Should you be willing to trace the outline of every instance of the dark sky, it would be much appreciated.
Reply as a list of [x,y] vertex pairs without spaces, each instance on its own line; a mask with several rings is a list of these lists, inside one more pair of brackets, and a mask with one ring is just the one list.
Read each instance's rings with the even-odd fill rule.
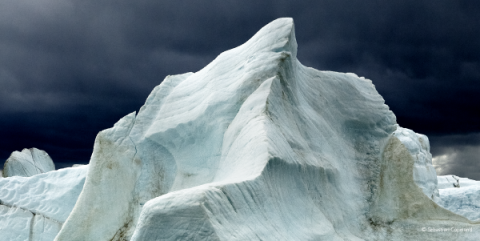
[[89,161],[95,137],[99,131],[111,127],[121,117],[140,108],[151,90],[167,75],[198,71],[222,52],[245,42],[263,26],[279,17],[294,17],[299,59],[303,64],[317,69],[356,73],[372,80],[378,90],[395,114],[400,125],[429,136],[438,173],[480,178],[480,1],[468,0],[420,0],[360,1],[319,0],[305,1],[211,0],[205,1],[111,0],[38,0],[32,1],[0,0],[0,137],[0,160],[6,160],[12,151],[36,147],[48,152],[58,167]]

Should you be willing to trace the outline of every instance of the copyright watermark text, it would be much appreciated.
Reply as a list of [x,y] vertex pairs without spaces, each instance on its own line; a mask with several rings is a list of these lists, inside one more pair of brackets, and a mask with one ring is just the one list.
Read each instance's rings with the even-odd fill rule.
[[424,227],[422,227],[420,230],[423,232],[455,232],[459,233],[466,232],[473,232],[473,228],[472,227],[468,228],[460,228],[454,227],[442,228]]

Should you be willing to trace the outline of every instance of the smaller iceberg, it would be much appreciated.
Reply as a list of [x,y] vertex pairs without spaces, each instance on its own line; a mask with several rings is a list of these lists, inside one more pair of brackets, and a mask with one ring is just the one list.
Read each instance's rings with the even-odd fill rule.
[[55,166],[53,162],[48,153],[42,150],[36,148],[32,148],[28,149],[26,148],[21,151],[14,151],[6,161],[4,165],[3,177],[9,177],[16,176],[29,177],[38,174],[44,173],[55,170]]
[[445,175],[443,176],[438,176],[438,186],[440,199],[437,202],[439,205],[453,212],[463,216],[473,221],[480,221],[480,181],[473,180],[468,178],[463,178],[453,175]]

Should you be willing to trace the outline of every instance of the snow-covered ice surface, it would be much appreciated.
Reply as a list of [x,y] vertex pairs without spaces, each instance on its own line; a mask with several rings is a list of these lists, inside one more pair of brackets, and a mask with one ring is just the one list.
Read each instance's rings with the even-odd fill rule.
[[67,168],[36,175],[29,177],[23,177],[17,176],[0,179],[0,241],[6,241],[21,240],[50,241],[54,239],[73,208],[82,189],[88,168],[88,166],[73,168]]
[[[297,47],[292,19],[284,18],[274,21],[263,28],[245,44],[225,52],[199,72],[170,76],[154,89],[137,115],[131,113],[97,136],[84,188],[73,210],[55,240],[59,241],[92,240],[376,240],[478,240],[480,233],[479,222],[474,222],[440,207],[431,199],[436,193],[436,179],[433,175],[427,137],[399,127],[394,116],[370,80],[355,75],[317,70],[303,66],[296,58]],[[472,228],[472,232],[424,232],[421,227],[452,228]]]
[[480,181],[474,180],[468,178],[464,178],[453,175],[442,175],[444,176],[439,176],[437,177],[438,181],[438,185],[437,187],[438,189],[457,188],[461,187],[462,188],[472,186],[480,185]]
[[4,165],[3,176],[6,177],[18,176],[27,177],[55,170],[54,163],[50,157],[45,151],[35,148],[25,149],[20,152],[15,150],[11,155],[6,161]]
[[457,176],[451,175],[447,175],[438,177],[440,198],[437,202],[439,205],[453,212],[461,215],[466,217],[471,220],[480,220],[480,181],[478,181],[466,178],[461,178]]
[[480,185],[480,181],[475,180],[467,178],[458,177],[459,181],[457,182],[459,182],[459,186],[460,188],[472,186],[476,186]]
[[30,232],[31,222],[33,218],[33,214],[29,211],[14,207],[12,208],[2,205],[0,205],[0,240],[5,241],[20,241],[29,240]]
[[437,176],[437,181],[438,183],[437,188],[440,189],[453,188],[460,187],[459,182],[459,177],[454,175],[445,175],[443,176]]

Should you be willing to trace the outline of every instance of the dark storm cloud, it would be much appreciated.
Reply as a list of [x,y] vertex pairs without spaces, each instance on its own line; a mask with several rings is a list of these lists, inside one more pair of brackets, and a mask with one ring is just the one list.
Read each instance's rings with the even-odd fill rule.
[[433,163],[438,175],[446,175],[453,174],[462,177],[467,177],[471,179],[478,180],[480,179],[479,171],[480,167],[480,162],[477,161],[480,155],[480,146],[462,146],[455,148],[445,148],[445,154],[437,156],[433,158]]
[[[474,10],[480,10],[478,6],[463,6],[462,2],[442,1],[431,2],[389,1],[388,3],[367,5],[354,4],[334,13],[333,30],[326,27],[319,27],[318,42],[314,37],[306,51],[311,65],[315,65],[325,69],[354,72],[372,79],[378,90],[384,97],[388,104],[397,115],[399,124],[427,134],[478,131],[480,127],[480,101],[476,96],[480,91],[478,71],[480,64],[480,44],[475,40],[480,34],[480,21]],[[320,19],[315,22],[327,22],[332,19]]]
[[[5,159],[12,151],[33,146],[47,150],[55,161],[85,161],[89,159],[95,135],[98,131],[112,126],[115,121],[140,107],[151,90],[167,75],[199,70],[223,51],[242,44],[264,25],[279,17],[291,16],[295,19],[297,41],[299,45],[298,58],[303,64],[319,69],[356,73],[372,80],[378,90],[395,114],[400,125],[431,136],[433,155],[442,155],[441,150],[460,145],[461,141],[437,141],[471,133],[480,133],[480,102],[477,96],[480,92],[480,20],[477,16],[480,11],[480,2],[459,0],[421,1],[277,1],[219,1],[156,1],[150,0],[130,1],[50,0],[22,1],[0,0],[0,132],[4,138],[0,142],[0,158]],[[472,155],[469,162],[479,162]]]
[[436,146],[435,152],[432,152],[433,157],[433,163],[437,171],[438,175],[454,174],[461,177],[467,177],[473,179],[480,180],[480,164],[479,160],[480,154],[480,133],[469,133],[471,134],[460,135],[458,134],[454,135],[438,136],[440,137],[434,136],[430,137],[431,144]]

